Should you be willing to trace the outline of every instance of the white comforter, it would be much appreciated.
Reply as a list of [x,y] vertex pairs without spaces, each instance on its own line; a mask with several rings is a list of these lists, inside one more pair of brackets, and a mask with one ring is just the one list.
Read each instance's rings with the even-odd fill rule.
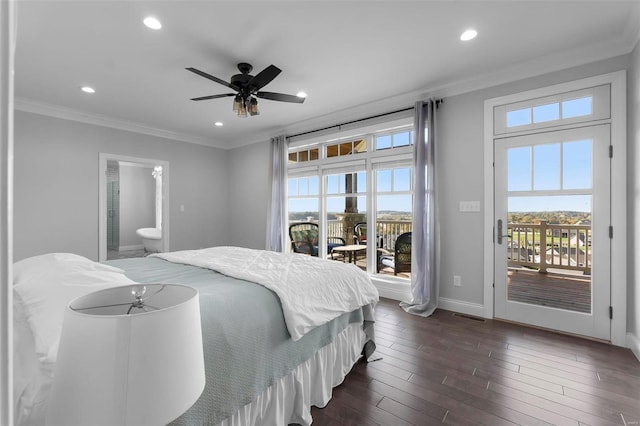
[[293,340],[298,340],[310,330],[331,320],[346,312],[350,312],[360,307],[377,303],[379,296],[368,275],[354,265],[297,254],[286,254],[236,247],[214,247],[208,249],[180,251],[152,255],[171,262],[196,266],[211,269],[226,275],[263,285],[274,292],[280,299],[287,328]]

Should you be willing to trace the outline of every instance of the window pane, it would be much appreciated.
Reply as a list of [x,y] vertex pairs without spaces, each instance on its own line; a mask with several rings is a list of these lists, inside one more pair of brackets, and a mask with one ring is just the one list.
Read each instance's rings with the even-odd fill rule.
[[307,151],[303,151],[299,152],[299,161],[301,162],[305,162],[309,160],[309,152]]
[[559,103],[553,103],[551,104],[537,106],[533,108],[533,122],[536,123],[557,120],[560,118],[559,107]]
[[317,148],[315,148],[310,150],[310,160],[317,160],[319,157],[319,149]]
[[340,182],[339,177],[338,175],[331,175],[327,176],[327,193],[331,194],[335,194],[339,193],[339,186]]
[[366,139],[362,139],[354,142],[354,153],[359,153],[366,152],[367,148],[367,146]]
[[308,178],[309,184],[309,189],[308,191],[309,195],[319,195],[319,177],[317,176],[313,176]]
[[293,163],[297,162],[297,153],[295,152],[290,152],[288,156],[289,162],[293,162]]
[[508,150],[507,157],[508,191],[528,191],[532,189],[531,178],[531,147],[522,147],[520,148],[512,148]]
[[288,190],[289,196],[294,196],[298,195],[298,179],[296,178],[289,178],[288,181]]
[[391,187],[391,170],[387,169],[388,170],[377,170],[377,192],[390,192],[392,188]]
[[507,126],[510,127],[531,124],[531,108],[526,108],[524,109],[516,110],[507,112]]
[[[376,245],[381,248],[393,254],[396,241],[401,234],[412,231],[412,198],[410,194],[402,195],[381,195],[377,196],[376,201],[377,208],[376,215]],[[391,275],[404,278],[409,278],[411,269],[410,262],[410,256],[405,256],[396,275],[394,257],[382,254],[377,260],[377,269],[380,274]]]
[[394,171],[394,184],[393,191],[409,191],[411,187],[411,176],[409,168],[395,168]]
[[359,172],[356,174],[357,180],[357,193],[366,193],[367,189],[366,172]]
[[376,150],[387,149],[391,147],[391,136],[389,135],[385,135],[383,136],[376,136]]
[[336,144],[332,145],[328,145],[326,148],[327,156],[329,158],[338,156],[338,145]]
[[348,155],[352,153],[353,147],[352,142],[348,142],[346,143],[341,143],[339,147],[339,151],[340,151],[339,155],[341,156]]
[[560,189],[560,144],[550,144],[548,145],[538,145],[533,147],[534,169],[534,181],[533,190],[556,190]]
[[566,101],[562,102],[562,114],[563,118],[568,118],[582,116],[592,114],[592,96],[585,97]]
[[563,143],[563,189],[587,189],[592,187],[592,140],[582,140]]
[[407,146],[410,144],[410,140],[409,136],[410,134],[407,130],[407,132],[398,133],[393,135],[393,145],[394,147]]
[[298,185],[299,191],[298,195],[304,196],[305,195],[309,195],[309,183],[308,178],[304,177],[299,179],[299,183]]
[[289,209],[289,222],[299,221],[317,221],[319,216],[318,212],[319,208],[319,202],[318,198],[294,198],[289,200],[288,211]]

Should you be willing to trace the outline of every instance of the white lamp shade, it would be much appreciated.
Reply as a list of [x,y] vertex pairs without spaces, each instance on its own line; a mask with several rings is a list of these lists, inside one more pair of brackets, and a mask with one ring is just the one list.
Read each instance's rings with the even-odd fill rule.
[[143,300],[149,311],[136,308],[127,313],[135,299],[132,293],[133,286],[116,287],[89,294],[72,301],[66,310],[58,353],[53,385],[47,416],[47,425],[109,425],[165,425],[180,416],[198,399],[204,388],[205,376],[198,291],[185,285],[147,284]]

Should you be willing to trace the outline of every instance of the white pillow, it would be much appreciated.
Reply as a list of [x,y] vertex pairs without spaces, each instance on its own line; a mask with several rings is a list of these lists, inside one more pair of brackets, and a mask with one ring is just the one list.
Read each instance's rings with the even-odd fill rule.
[[68,253],[52,253],[28,258],[14,264],[14,291],[19,294],[26,317],[34,337],[36,354],[40,363],[55,363],[65,309],[70,301],[76,298],[101,289],[135,283],[125,276],[121,269],[91,261],[84,257]]

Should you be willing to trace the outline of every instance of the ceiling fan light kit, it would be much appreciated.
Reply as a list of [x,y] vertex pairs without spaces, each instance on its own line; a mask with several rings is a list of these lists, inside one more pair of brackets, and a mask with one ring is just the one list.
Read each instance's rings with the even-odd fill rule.
[[260,115],[257,98],[293,103],[303,103],[306,98],[293,95],[271,92],[259,91],[274,79],[281,71],[278,67],[271,65],[266,68],[255,76],[249,74],[253,68],[249,63],[239,63],[237,66],[241,73],[231,76],[230,83],[192,67],[186,68],[187,70],[232,89],[236,92],[230,93],[191,98],[191,100],[198,101],[234,96],[233,110],[240,117]]

